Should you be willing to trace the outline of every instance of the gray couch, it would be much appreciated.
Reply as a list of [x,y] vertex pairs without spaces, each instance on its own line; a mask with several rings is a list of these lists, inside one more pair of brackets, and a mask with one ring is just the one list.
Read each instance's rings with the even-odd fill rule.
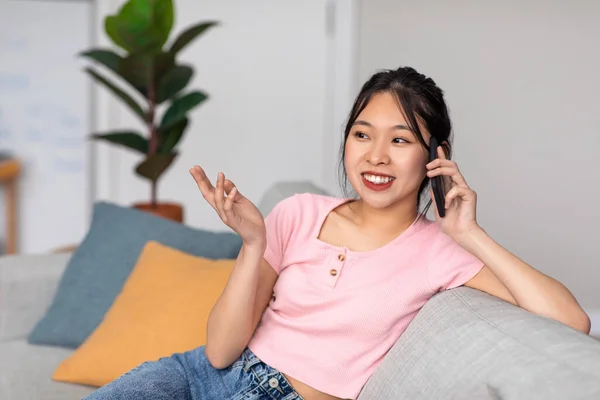
[[[463,287],[438,294],[429,301],[413,321],[366,386],[360,399],[394,400],[445,399],[502,399],[551,400],[600,399],[600,341],[551,320],[539,317],[478,291]],[[70,354],[71,350],[52,347],[29,345],[24,338],[48,307],[69,254],[0,257],[0,400],[60,400],[79,399],[94,389],[88,387],[51,381],[50,377],[58,364]]]
[[[565,326],[555,321],[540,317],[479,291],[463,287],[437,294],[421,310],[364,388],[359,400],[415,400],[426,399],[475,400],[600,399],[600,341]],[[72,350],[28,344],[25,338],[36,322],[42,317],[52,300],[60,277],[71,254],[0,256],[0,400],[60,400],[80,399],[95,388],[51,381],[51,375],[60,362],[71,354]],[[299,191],[312,191],[309,186],[284,185],[275,186],[258,207],[266,214],[274,202],[273,198],[282,198]]]

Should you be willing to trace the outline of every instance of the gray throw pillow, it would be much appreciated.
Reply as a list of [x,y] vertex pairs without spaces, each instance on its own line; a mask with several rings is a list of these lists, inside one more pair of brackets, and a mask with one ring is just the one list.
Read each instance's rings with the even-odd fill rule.
[[214,259],[235,259],[243,243],[237,234],[229,232],[214,232],[196,229],[141,211],[104,202],[99,202],[94,205],[91,226],[86,236],[71,258],[60,280],[57,291],[49,308],[28,336],[29,343],[76,348],[95,330],[112,304],[136,263],[145,244],[151,239],[193,255]]

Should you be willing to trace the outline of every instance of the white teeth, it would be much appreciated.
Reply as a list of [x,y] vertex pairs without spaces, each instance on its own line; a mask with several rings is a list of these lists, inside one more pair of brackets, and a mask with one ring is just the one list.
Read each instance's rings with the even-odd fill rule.
[[372,183],[379,184],[385,184],[395,179],[396,178],[390,177],[385,177],[374,175],[367,174],[363,174],[364,178],[367,180]]

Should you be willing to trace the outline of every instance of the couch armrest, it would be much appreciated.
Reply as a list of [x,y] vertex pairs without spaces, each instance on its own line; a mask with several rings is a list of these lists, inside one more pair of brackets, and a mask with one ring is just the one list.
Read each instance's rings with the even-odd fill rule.
[[600,342],[557,321],[537,315],[480,291],[463,286],[436,294],[423,307],[384,359],[362,392],[358,400],[482,399],[527,400],[600,399]]
[[15,339],[26,337],[37,322],[44,314],[49,306],[55,294],[61,276],[71,256],[71,253],[56,254],[14,255],[0,257],[0,342]]
[[270,186],[257,204],[257,207],[265,217],[270,212],[278,202],[295,194],[306,193],[310,193],[322,195],[328,195],[327,191],[316,185],[308,181],[279,181]]

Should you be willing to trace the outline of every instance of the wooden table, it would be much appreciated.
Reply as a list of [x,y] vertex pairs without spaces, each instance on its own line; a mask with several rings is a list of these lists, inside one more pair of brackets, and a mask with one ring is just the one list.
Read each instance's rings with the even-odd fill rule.
[[17,186],[21,168],[19,161],[14,159],[9,159],[0,161],[0,185],[5,186],[6,190],[5,196],[6,202],[6,254],[15,254],[17,251],[17,207],[18,199]]

